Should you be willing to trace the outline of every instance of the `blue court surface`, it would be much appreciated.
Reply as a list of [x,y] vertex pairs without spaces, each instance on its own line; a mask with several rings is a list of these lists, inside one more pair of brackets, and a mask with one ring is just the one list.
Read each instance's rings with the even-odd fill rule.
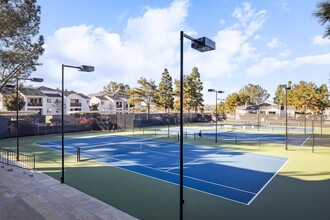
[[[288,158],[233,151],[210,147],[189,145],[184,144],[184,185],[185,187],[247,205],[251,203],[285,164]],[[93,160],[133,172],[174,184],[179,184],[179,144],[176,142],[167,142],[151,139],[142,139],[124,136],[114,136],[103,136],[84,138],[69,139],[65,140],[65,152],[75,155],[78,147],[81,152],[81,160]],[[54,141],[50,142],[40,142],[39,145],[57,150],[61,150],[61,141]]]

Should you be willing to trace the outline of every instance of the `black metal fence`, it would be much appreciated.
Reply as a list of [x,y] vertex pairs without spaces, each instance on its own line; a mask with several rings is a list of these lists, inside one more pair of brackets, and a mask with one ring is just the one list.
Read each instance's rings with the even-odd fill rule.
[[0,146],[0,163],[1,163],[12,166],[20,167],[26,169],[30,169],[35,170],[35,155],[28,155],[20,153],[18,155],[17,152],[8,149],[2,148]]
[[[138,128],[150,126],[165,125],[178,125],[180,121],[178,113],[166,114],[161,113],[157,114],[90,114],[84,114],[64,115],[64,132],[73,132],[102,130],[111,131],[128,131],[134,128]],[[57,134],[62,132],[61,119],[61,115],[48,116],[34,115],[30,115],[26,116],[19,116],[18,121],[15,116],[0,116],[0,138],[17,137],[17,123],[19,123],[18,130],[19,137],[26,136],[42,135],[53,134]],[[207,122],[211,121],[211,115],[194,113],[188,114],[187,112],[184,116],[184,123]]]

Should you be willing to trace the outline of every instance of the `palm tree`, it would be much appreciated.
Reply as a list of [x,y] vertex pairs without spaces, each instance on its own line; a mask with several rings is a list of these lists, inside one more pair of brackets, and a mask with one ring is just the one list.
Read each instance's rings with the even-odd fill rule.
[[[317,4],[317,8],[313,14],[313,16],[319,19],[319,24],[320,22],[322,26],[323,25],[328,22],[330,22],[330,0],[327,0],[320,2]],[[323,37],[326,38],[326,37],[330,38],[330,25],[327,25],[326,30]]]

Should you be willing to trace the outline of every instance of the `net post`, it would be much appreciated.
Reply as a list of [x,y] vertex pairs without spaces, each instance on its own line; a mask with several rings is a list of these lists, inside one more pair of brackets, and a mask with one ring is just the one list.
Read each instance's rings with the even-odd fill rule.
[[185,136],[186,138],[185,139],[189,138],[188,137],[188,132],[185,132]]
[[77,151],[77,162],[80,162],[80,148],[78,146]]
[[33,165],[33,170],[35,170],[35,155],[33,155],[33,162],[34,160]]
[[196,140],[196,133],[194,131],[194,140]]
[[237,146],[238,142],[238,137],[236,135],[235,139],[235,143]]

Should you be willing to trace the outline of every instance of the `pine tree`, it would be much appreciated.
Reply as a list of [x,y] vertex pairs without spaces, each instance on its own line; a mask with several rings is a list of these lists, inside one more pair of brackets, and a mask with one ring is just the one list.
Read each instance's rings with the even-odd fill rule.
[[200,79],[200,74],[197,67],[193,67],[191,74],[187,77],[186,87],[187,95],[184,100],[187,101],[187,109],[189,113],[192,109],[195,112],[199,111],[203,111],[204,107],[203,101],[204,102],[202,91],[203,89],[203,84],[201,80]]
[[159,84],[158,89],[157,106],[163,107],[166,113],[167,110],[173,109],[174,105],[173,88],[172,83],[172,78],[169,73],[167,69],[165,68],[163,73],[162,74],[161,82]]

